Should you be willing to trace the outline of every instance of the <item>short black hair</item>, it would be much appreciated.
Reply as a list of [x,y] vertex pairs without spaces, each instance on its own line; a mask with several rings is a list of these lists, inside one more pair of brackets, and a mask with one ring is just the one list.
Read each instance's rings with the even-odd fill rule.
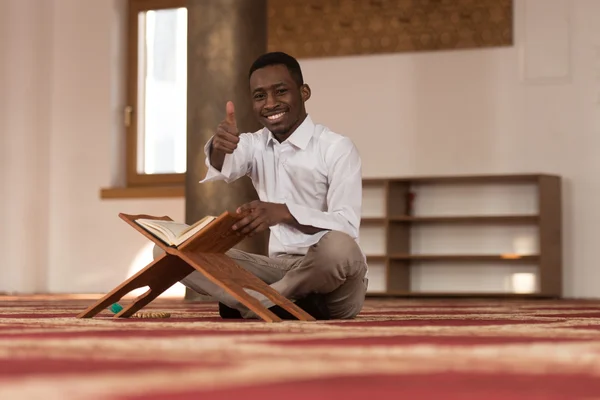
[[249,72],[249,78],[257,70],[272,65],[282,65],[286,66],[291,76],[298,85],[299,86],[304,84],[301,68],[297,60],[293,57],[283,52],[269,52],[258,57],[251,66]]

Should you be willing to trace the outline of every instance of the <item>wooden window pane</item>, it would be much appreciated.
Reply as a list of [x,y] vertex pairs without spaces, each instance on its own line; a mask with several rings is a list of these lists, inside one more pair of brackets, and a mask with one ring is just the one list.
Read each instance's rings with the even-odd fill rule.
[[137,140],[138,144],[137,173],[142,174],[184,173],[186,166],[186,101],[187,79],[187,10],[183,8],[172,9],[152,10],[138,14],[138,69]]
[[127,185],[131,187],[142,186],[158,186],[184,183],[186,168],[187,89],[187,9],[183,0],[129,0],[128,101],[125,113],[125,122],[127,129]]

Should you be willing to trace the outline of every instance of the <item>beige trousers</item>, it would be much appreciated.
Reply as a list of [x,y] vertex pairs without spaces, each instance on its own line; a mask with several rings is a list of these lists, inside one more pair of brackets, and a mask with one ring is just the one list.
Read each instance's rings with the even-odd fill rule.
[[[354,239],[342,232],[330,231],[322,237],[318,243],[310,247],[306,255],[288,255],[271,258],[234,249],[229,250],[226,254],[240,266],[259,278],[290,300],[295,301],[310,294],[322,294],[331,319],[352,319],[362,310],[368,283],[365,276],[367,268],[362,252]],[[207,279],[199,271],[194,271],[180,282],[188,288],[202,294],[207,294],[231,308],[238,309],[244,318],[258,318],[255,314],[219,287]],[[247,289],[248,293],[260,300],[263,305],[268,308],[275,305],[263,295]],[[155,247],[155,257],[163,251],[159,248]]]

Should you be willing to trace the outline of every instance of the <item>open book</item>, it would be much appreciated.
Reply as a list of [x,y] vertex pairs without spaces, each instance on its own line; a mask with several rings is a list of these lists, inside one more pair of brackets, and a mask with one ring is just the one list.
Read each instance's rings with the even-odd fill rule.
[[186,224],[172,221],[149,219],[136,219],[135,222],[140,226],[170,246],[178,246],[183,243],[216,219],[214,216],[207,216],[190,226]]

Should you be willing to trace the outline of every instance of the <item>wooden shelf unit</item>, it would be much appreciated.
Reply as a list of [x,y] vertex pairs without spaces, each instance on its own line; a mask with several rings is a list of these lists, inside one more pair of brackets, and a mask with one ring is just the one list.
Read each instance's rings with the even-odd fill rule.
[[[384,291],[369,292],[367,296],[404,296],[471,297],[560,298],[562,294],[562,223],[561,178],[555,175],[543,174],[516,174],[512,175],[479,175],[364,179],[363,184],[364,191],[375,188],[381,189],[384,194],[384,216],[364,217],[361,221],[361,227],[382,227],[385,232],[385,254],[367,254],[368,262],[384,263],[385,269],[386,287]],[[409,195],[416,186],[431,185],[475,185],[522,184],[533,184],[536,188],[537,213],[531,214],[497,215],[433,215],[429,216],[413,215],[409,203]],[[425,224],[445,226],[460,224],[464,226],[499,225],[522,225],[536,227],[538,254],[478,254],[475,248],[472,254],[411,254],[411,229],[416,226]],[[419,292],[411,289],[411,267],[416,263],[452,263],[462,266],[478,267],[477,263],[492,263],[500,265],[533,264],[537,265],[537,292],[531,293],[447,292]],[[420,199],[413,198],[413,207]]]

